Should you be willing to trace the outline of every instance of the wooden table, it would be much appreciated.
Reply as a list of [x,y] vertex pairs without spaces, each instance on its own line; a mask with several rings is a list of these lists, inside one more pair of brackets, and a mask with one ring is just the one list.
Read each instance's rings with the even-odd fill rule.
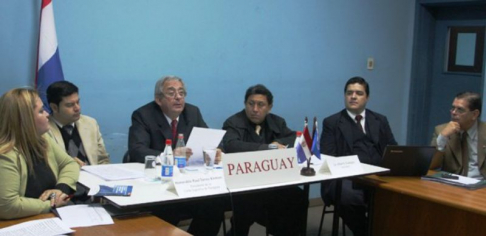
[[[142,235],[146,236],[155,235],[159,236],[162,235],[184,236],[190,234],[152,215],[144,215],[142,216],[137,216],[119,219],[113,218],[115,224],[111,225],[105,225],[86,227],[72,228],[76,231],[73,235],[77,236],[106,235]],[[32,220],[42,219],[54,217],[53,213],[49,213],[13,220],[8,220],[6,221],[0,220],[0,228],[2,228],[13,225]]]
[[374,175],[365,178],[365,182],[375,187],[374,201],[372,211],[372,231],[374,236],[385,235],[439,235],[443,236],[448,235],[483,235],[486,231],[486,188],[475,190],[469,190],[462,188],[435,182],[422,180],[418,177],[381,177]]

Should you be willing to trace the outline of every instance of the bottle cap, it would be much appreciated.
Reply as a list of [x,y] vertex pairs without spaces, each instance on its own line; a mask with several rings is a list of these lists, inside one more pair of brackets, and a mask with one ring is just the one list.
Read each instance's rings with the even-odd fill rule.
[[296,133],[297,137],[301,136],[302,134],[302,132],[301,131],[297,131]]
[[184,137],[185,136],[181,133],[178,134],[178,139],[183,139]]
[[168,145],[172,145],[172,140],[170,139],[166,139],[166,140],[165,144]]

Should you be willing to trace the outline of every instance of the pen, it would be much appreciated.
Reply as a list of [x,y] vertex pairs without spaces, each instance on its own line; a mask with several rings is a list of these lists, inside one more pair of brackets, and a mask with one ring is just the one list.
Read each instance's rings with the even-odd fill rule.
[[459,178],[460,177],[450,174],[443,173],[441,176],[442,178],[451,179],[458,180]]

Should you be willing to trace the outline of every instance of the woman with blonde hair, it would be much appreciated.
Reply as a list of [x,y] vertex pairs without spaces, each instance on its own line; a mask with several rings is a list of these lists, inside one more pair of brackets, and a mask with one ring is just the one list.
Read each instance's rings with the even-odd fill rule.
[[79,174],[79,168],[76,163],[64,150],[60,149],[48,135],[44,135],[49,129],[48,114],[43,108],[43,103],[35,90],[26,88],[18,88],[7,91],[0,99],[0,219],[11,219],[46,213],[52,208],[63,206],[68,203],[70,194],[74,193]]

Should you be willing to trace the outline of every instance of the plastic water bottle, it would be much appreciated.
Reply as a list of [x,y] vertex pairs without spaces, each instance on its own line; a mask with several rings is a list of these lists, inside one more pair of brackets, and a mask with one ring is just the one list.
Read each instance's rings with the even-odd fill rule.
[[174,153],[175,161],[175,166],[177,166],[182,172],[186,164],[186,149],[184,140],[184,136],[181,132],[179,135],[178,133],[178,139]]
[[169,180],[173,177],[174,171],[174,158],[172,148],[172,140],[170,139],[166,139],[166,146],[164,150],[163,157],[161,175],[162,180]]

